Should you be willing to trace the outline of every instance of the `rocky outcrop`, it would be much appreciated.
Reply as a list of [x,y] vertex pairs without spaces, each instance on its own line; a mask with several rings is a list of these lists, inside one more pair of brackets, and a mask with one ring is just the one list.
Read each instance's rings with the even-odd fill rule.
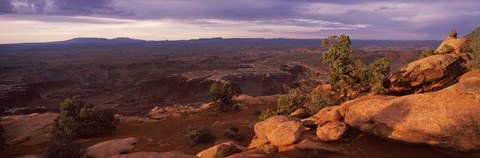
[[290,145],[296,142],[300,137],[304,129],[305,129],[299,119],[285,116],[274,116],[265,120],[254,125],[254,129],[255,135],[249,147],[250,148],[255,148],[259,146],[263,145],[269,142],[276,147]]
[[214,107],[214,103],[207,103],[197,106],[190,106],[186,105],[180,106],[167,106],[163,107],[157,106],[152,109],[148,114],[149,119],[159,120],[163,120],[172,117],[180,117],[183,115],[181,114],[186,114],[197,113],[211,108]]
[[171,151],[167,152],[136,152],[128,154],[120,155],[115,155],[108,158],[195,158],[195,156],[189,155],[187,155],[179,151]]
[[[449,53],[461,53],[461,49],[465,44],[468,39],[467,37],[459,38],[457,38],[457,34],[456,30],[452,30],[450,33],[439,46],[435,51],[436,54]],[[446,46],[448,47],[449,46],[453,48],[453,50],[452,52],[448,52]]]
[[377,96],[367,96],[343,103],[339,110],[341,114],[345,117],[344,121],[349,125],[360,130],[365,133],[372,134],[385,138],[411,143],[420,143],[463,151],[480,150],[480,118],[478,114],[480,113],[480,71],[472,71],[467,73],[460,78],[458,83],[451,86],[435,92],[402,96],[401,97],[376,95]]
[[234,142],[227,142],[219,144],[218,144],[214,146],[200,152],[196,155],[197,157],[204,158],[215,158],[219,156],[223,157],[227,156],[244,151],[246,148]]
[[54,121],[59,115],[58,113],[34,113],[27,115],[14,115],[6,116],[2,117],[0,123],[3,127],[5,132],[4,136],[6,140],[5,143],[8,145],[15,145],[19,144],[34,145],[44,143],[49,141],[50,137],[50,131],[48,127],[52,125]]
[[405,94],[426,92],[438,90],[453,84],[457,82],[458,77],[465,73],[466,69],[463,65],[468,59],[470,57],[466,54],[459,55],[455,54],[445,54],[443,55],[435,55],[424,58],[413,62],[408,64],[402,68],[399,72],[393,74],[389,77],[390,83],[390,90],[397,94]]
[[87,148],[86,151],[86,156],[95,158],[99,158],[112,156],[120,154],[122,150],[128,151],[128,152],[132,151],[135,147],[134,145],[138,142],[138,138],[129,137],[131,138],[118,139],[101,142]]
[[347,131],[349,127],[343,121],[344,118],[340,114],[338,110],[339,106],[334,106],[330,107],[324,108],[314,115],[306,119],[303,119],[302,122],[306,125],[317,125],[316,134],[319,140],[326,141],[333,141],[341,139]]
[[301,108],[299,109],[298,109],[293,112],[289,115],[291,117],[300,118],[300,119],[304,118],[308,115],[305,109]]

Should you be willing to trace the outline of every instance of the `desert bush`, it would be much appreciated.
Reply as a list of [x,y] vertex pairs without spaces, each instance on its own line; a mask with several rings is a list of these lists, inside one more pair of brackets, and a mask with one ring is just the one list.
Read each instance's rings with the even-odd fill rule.
[[236,103],[233,99],[233,97],[242,94],[242,91],[238,85],[229,81],[223,81],[219,83],[213,83],[210,88],[210,93],[212,94],[214,103],[220,106],[220,108],[221,112],[225,112],[228,111],[234,107],[235,107]]
[[289,89],[289,94],[284,96],[279,97],[277,101],[277,107],[276,114],[283,115],[287,115],[298,109],[303,107],[303,106],[307,100],[307,96],[299,89],[301,88],[295,88],[290,90]]
[[71,141],[80,138],[86,138],[95,136],[113,131],[115,128],[115,123],[114,112],[110,110],[98,110],[94,108],[92,104],[88,104],[82,101],[79,96],[73,96],[75,97],[66,98],[63,103],[61,103],[60,111],[60,116],[55,119],[53,127],[53,138],[59,141]]
[[354,89],[353,87],[356,85],[354,76],[351,75],[354,70],[352,55],[353,50],[350,49],[351,42],[349,37],[345,35],[340,35],[339,37],[335,36],[331,36],[327,38],[322,41],[322,45],[329,48],[322,54],[323,61],[322,62],[329,65],[329,73],[328,80],[331,85],[335,88],[336,92],[340,95],[343,100],[349,100],[349,95]]
[[466,67],[471,70],[475,70],[474,69],[480,70],[480,53],[478,52],[476,52],[472,54],[472,59],[466,63]]
[[212,141],[216,138],[215,137],[212,133],[212,131],[208,128],[204,127],[202,128],[196,129],[191,131],[188,135],[189,141],[191,146],[193,146],[200,143],[207,143]]
[[428,49],[424,49],[420,54],[419,60],[420,59],[433,55],[434,55],[434,50]]
[[230,126],[224,133],[224,137],[227,139],[236,141],[240,142],[239,141],[243,140],[243,136],[239,133],[239,128],[235,126]]
[[128,149],[123,149],[119,151],[119,154],[123,155],[124,154],[128,154],[132,152]]
[[274,110],[268,109],[267,109],[264,111],[258,116],[259,120],[259,121],[263,121],[272,116],[278,115],[277,114]]
[[379,58],[370,64],[369,79],[369,84],[371,88],[371,92],[378,94],[386,93],[389,90],[383,87],[386,80],[386,78],[390,71],[390,62],[388,58]]
[[443,54],[449,54],[454,52],[455,50],[453,47],[447,44],[446,44],[436,53]]
[[480,27],[477,27],[476,29],[471,32],[468,36],[469,40],[469,42],[468,40],[469,46],[472,50],[472,52],[479,53],[480,51]]
[[308,114],[312,115],[316,113],[322,109],[326,107],[337,105],[341,102],[336,97],[336,96],[333,95],[328,93],[320,93],[318,94],[312,94],[310,98],[310,102],[307,104],[306,108],[308,112]]
[[345,101],[351,99],[353,92],[361,92],[373,88],[375,91],[384,90],[383,85],[384,77],[390,72],[390,61],[386,58],[377,59],[368,67],[361,61],[353,61],[352,56],[352,51],[350,48],[351,42],[348,36],[344,35],[339,36],[330,36],[322,41],[323,46],[328,48],[322,55],[323,63],[329,65],[329,73],[328,80],[340,97],[341,100]]
[[53,140],[55,141],[52,141],[45,156],[45,157],[50,158],[80,158],[84,156],[85,152],[84,153],[84,148],[80,143],[76,142],[68,142]]

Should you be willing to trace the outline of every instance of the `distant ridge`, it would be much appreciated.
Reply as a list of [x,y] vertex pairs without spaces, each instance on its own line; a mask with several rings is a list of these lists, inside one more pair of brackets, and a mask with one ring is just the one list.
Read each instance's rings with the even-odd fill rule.
[[92,38],[80,37],[78,38],[74,38],[69,40],[56,42],[49,42],[47,43],[56,44],[86,44],[103,43],[139,43],[146,42],[145,40],[133,39],[126,37],[120,37],[111,39],[101,38]]

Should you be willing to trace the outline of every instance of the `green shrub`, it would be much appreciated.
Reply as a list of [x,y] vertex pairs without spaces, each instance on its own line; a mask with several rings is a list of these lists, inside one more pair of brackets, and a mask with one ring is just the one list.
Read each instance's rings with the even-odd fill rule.
[[473,52],[478,53],[480,52],[480,27],[478,27],[472,31],[468,36],[469,40],[468,42],[469,46],[472,50]]
[[369,84],[371,88],[371,92],[378,94],[380,94],[388,92],[388,89],[387,89],[383,87],[384,83],[386,80],[386,78],[390,71],[390,62],[388,58],[379,58],[370,64],[369,79]]
[[59,141],[71,141],[80,138],[87,138],[110,132],[115,129],[115,123],[114,112],[110,110],[98,110],[94,108],[92,104],[88,104],[82,101],[79,96],[76,96],[65,99],[60,108],[61,112],[59,117],[55,119],[52,132],[53,138]]
[[349,96],[354,90],[354,86],[358,84],[355,82],[359,80],[352,75],[355,69],[354,64],[352,57],[352,52],[353,52],[350,48],[351,42],[349,37],[345,35],[341,35],[338,37],[334,35],[327,38],[322,41],[322,45],[329,48],[322,54],[323,61],[322,62],[329,65],[329,71],[328,82],[332,85],[343,100],[347,100],[351,97]]
[[131,153],[132,152],[128,149],[123,149],[119,151],[120,152],[118,153],[122,155]]
[[377,91],[387,89],[382,87],[384,79],[390,71],[390,61],[386,58],[377,59],[368,67],[361,61],[353,61],[352,55],[352,51],[350,48],[351,42],[349,37],[345,35],[340,35],[339,37],[335,36],[330,36],[322,41],[323,46],[329,48],[322,55],[323,63],[329,65],[329,71],[328,82],[332,85],[342,101],[352,99],[352,94],[365,91],[369,89]]
[[243,140],[243,136],[239,133],[239,128],[235,126],[230,126],[224,133],[224,137],[227,139],[231,140],[238,141],[238,142]]
[[277,114],[276,112],[270,109],[267,109],[258,116],[259,120],[259,121],[263,121],[272,116],[276,116]]
[[205,128],[201,128],[193,130],[188,134],[188,136],[191,146],[193,146],[200,143],[208,143],[214,140],[215,138],[215,137],[212,133],[212,132],[209,128],[203,127]]
[[295,88],[290,90],[288,95],[282,96],[278,98],[277,103],[277,107],[276,114],[283,115],[287,115],[298,109],[303,107],[303,106],[307,100],[307,96],[298,88]]
[[229,81],[223,81],[219,83],[213,83],[210,88],[210,93],[212,94],[214,103],[220,106],[220,108],[221,112],[225,112],[231,110],[233,106],[234,108],[236,104],[236,103],[233,99],[233,97],[242,94],[242,91],[238,85]]
[[477,52],[472,54],[472,59],[466,63],[466,67],[471,70],[478,69],[476,70],[480,70],[480,53]]
[[310,101],[307,105],[307,107],[306,107],[309,114],[312,115],[316,113],[322,109],[326,107],[337,105],[341,102],[334,96],[328,93],[318,93],[320,94],[315,94],[311,95],[311,97]]
[[426,49],[422,51],[419,58],[420,59],[433,55],[434,55],[434,50],[428,49]]
[[84,148],[80,143],[74,142],[66,142],[54,140],[55,141],[52,141],[49,147],[45,157],[50,158],[79,158],[83,157],[85,153]]

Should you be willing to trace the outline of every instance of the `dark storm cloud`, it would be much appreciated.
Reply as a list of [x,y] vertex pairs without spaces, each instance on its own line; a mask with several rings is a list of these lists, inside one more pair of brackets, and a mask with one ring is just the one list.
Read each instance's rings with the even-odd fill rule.
[[[10,13],[27,16],[32,15],[45,15],[45,17],[29,17],[40,21],[57,22],[73,21],[77,20],[68,17],[78,15],[119,19],[144,20],[159,20],[166,19],[203,27],[212,27],[225,26],[220,20],[240,21],[244,24],[255,26],[292,26],[310,28],[319,28],[319,32],[323,34],[328,33],[347,32],[360,35],[373,36],[369,33],[382,34],[381,30],[393,33],[424,34],[426,38],[433,38],[438,39],[451,29],[457,29],[460,33],[467,32],[480,24],[476,19],[480,19],[480,2],[473,0],[465,0],[452,2],[448,0],[427,0],[423,1],[407,0],[376,1],[372,0],[325,0],[321,1],[313,0],[12,0],[16,3],[12,6],[10,0],[0,0],[0,14]],[[117,21],[106,21],[77,19],[82,22],[89,23],[114,23]],[[247,32],[258,32],[266,27],[259,28],[247,28]],[[272,29],[268,32],[274,32],[278,30]],[[300,31],[300,35],[302,30],[292,30],[292,32]],[[62,15],[67,18],[57,18]]]
[[53,4],[55,5],[58,10],[60,14],[71,14],[75,15],[80,14],[112,14],[112,10],[114,10],[113,5],[113,1],[111,0],[53,0]]
[[14,11],[14,7],[12,5],[10,0],[0,0],[0,14],[11,13],[15,12]]

